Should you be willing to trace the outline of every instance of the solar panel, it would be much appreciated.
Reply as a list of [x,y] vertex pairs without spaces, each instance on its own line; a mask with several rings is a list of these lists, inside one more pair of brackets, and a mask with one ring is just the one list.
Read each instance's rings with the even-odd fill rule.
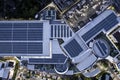
[[13,26],[14,29],[23,28],[27,28],[27,23],[14,23]]
[[63,25],[61,25],[61,37],[63,37]]
[[57,30],[56,32],[57,28],[56,30],[56,24],[54,27],[55,34],[55,38],[56,36]]
[[66,37],[66,26],[64,24],[64,37]]
[[12,34],[13,34],[12,40],[27,40],[27,36],[26,38],[27,34],[27,29],[19,29],[17,30],[13,30]]
[[70,36],[72,36],[72,31],[70,31]]
[[107,49],[104,43],[101,43],[99,40],[98,42],[102,49],[105,54],[107,54],[106,49],[107,51]]
[[105,55],[101,47],[97,42],[96,45],[103,57]]
[[8,53],[6,54],[12,53],[12,46],[11,48],[12,44],[9,42],[0,42],[0,53],[4,54]]
[[65,49],[71,57],[75,57],[79,55],[79,53],[83,51],[83,50],[76,40],[74,39],[72,40],[67,44],[64,46]]
[[51,25],[51,37],[53,37],[53,25]]
[[42,54],[42,49],[43,51],[42,45],[43,47],[42,42],[29,42],[31,43],[27,42],[29,43],[25,42],[0,42],[0,53],[5,54],[10,54],[8,55],[13,54],[19,54],[23,55],[32,54]]
[[[52,20],[51,19],[50,24],[64,24],[66,23],[58,20],[57,22],[57,20],[55,21]],[[53,15],[53,17],[54,17],[54,16]]]
[[60,26],[58,24],[58,37],[60,37]]
[[29,23],[28,26],[30,28],[39,28],[39,29],[43,27],[43,23]]
[[[60,25],[62,24],[58,25],[51,25],[51,37],[71,37],[72,36],[72,32],[69,28],[68,26],[64,25]],[[70,31],[71,31],[71,32],[70,33]]]
[[61,54],[54,54],[53,53],[52,58],[45,59],[39,58],[30,58],[29,60],[29,64],[37,64],[35,63],[40,64],[59,64],[64,63],[67,58],[65,55]]
[[31,42],[33,43],[30,42],[27,44],[28,48],[28,53],[31,54],[42,54],[43,47],[42,42]]
[[120,32],[118,30],[117,32],[113,34],[113,35],[119,44],[120,42]]
[[116,18],[117,18],[115,14],[113,13],[111,13],[108,17],[103,20],[94,27],[84,34],[82,37],[86,43],[86,41],[87,41],[96,34],[103,29],[105,29],[107,31],[116,25],[118,22]]
[[[13,44],[12,42],[12,46],[13,50],[12,48],[12,53],[17,54],[26,54],[27,52],[27,43],[25,42],[14,42]],[[10,45],[10,47],[11,47],[11,46]]]
[[4,23],[0,23],[0,29],[5,28],[12,28],[12,23],[6,23],[8,24]]
[[69,37],[69,27],[67,27],[67,37]]
[[10,29],[1,29],[0,27],[0,40],[11,40],[12,38],[11,39],[12,34],[12,30]]
[[28,30],[28,40],[42,40],[43,30],[41,29],[32,29]]
[[32,55],[37,54],[42,54],[43,48],[43,43],[41,42],[43,39],[43,23],[33,23],[35,22],[29,23],[25,23],[19,22],[21,23],[0,23],[0,53],[3,54],[10,55],[15,54],[13,55],[19,54],[23,55],[34,54]]
[[103,28],[107,31],[117,24],[118,22],[116,18],[118,17],[113,13],[111,13],[108,17],[103,20],[107,22],[106,23],[109,25],[104,25],[104,27]]

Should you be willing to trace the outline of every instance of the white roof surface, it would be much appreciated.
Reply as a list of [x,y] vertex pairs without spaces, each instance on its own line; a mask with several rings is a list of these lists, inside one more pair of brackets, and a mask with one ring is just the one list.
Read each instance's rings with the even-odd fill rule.
[[4,69],[4,71],[3,78],[7,78],[9,74],[10,70],[11,69]]
[[105,58],[109,55],[110,51],[110,47],[106,40],[103,39],[99,39],[94,42],[93,49],[95,53],[98,57]]
[[0,70],[1,68],[3,63],[1,61],[0,64]]
[[35,65],[27,65],[27,68],[30,70],[34,70]]
[[95,69],[94,69],[88,72],[82,73],[85,75],[83,76],[89,77],[93,77],[100,73],[102,71],[98,68],[97,68]]
[[7,78],[9,74],[10,70],[9,69],[5,69],[3,67],[0,71],[0,77],[5,78]]
[[72,62],[75,63],[79,63],[83,61],[88,57],[91,55],[91,51],[93,50],[89,49],[87,50],[82,54],[72,59]]
[[91,55],[83,60],[83,61],[76,65],[76,67],[80,70],[78,71],[82,71],[89,67],[94,63],[96,62],[97,58],[94,54],[91,54]]
[[63,53],[62,49],[61,49],[57,39],[53,39],[55,40],[51,40],[51,49],[52,53],[50,54],[59,54]]
[[[96,25],[102,21],[103,21],[103,19],[105,19],[107,16],[110,15],[111,13],[114,13],[114,11],[111,10],[107,10],[103,12],[103,13],[94,19],[91,22],[87,23],[84,27],[81,28],[78,32],[75,33],[78,34],[80,38],[82,36],[96,26],[95,25]],[[104,33],[109,33],[109,31],[111,31],[112,29],[116,27],[115,25],[113,28],[111,28],[111,30],[108,31],[106,32],[104,29],[101,29],[100,31],[93,35],[95,35],[90,38],[86,43],[89,42],[90,40],[93,39],[93,37],[94,37],[99,34],[102,30]],[[117,18],[118,19],[118,18]],[[119,21],[119,20],[118,20]]]
[[67,70],[69,71],[64,74],[69,75],[73,75],[74,73],[74,71],[72,70]]
[[4,71],[3,67],[0,71],[0,77],[3,77]]
[[74,36],[67,41],[66,41],[61,45],[64,50],[71,59],[75,58],[76,57],[71,57],[69,53],[68,53],[64,47],[66,45],[70,43],[71,41],[71,40],[75,39],[83,50],[81,50],[83,51],[79,53],[79,57],[83,52],[84,54],[84,51],[88,50],[88,47],[83,41],[76,33]]

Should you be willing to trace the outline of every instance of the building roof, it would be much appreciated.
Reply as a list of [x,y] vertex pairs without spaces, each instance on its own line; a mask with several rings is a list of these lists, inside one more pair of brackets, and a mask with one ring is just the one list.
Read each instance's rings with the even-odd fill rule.
[[4,78],[8,78],[10,71],[9,69],[4,69],[3,79]]
[[81,46],[79,44],[75,39],[72,39],[69,43],[64,46],[64,47],[71,57],[75,57],[79,55],[79,52],[80,54],[83,50]]
[[120,31],[118,31],[113,34],[113,35],[119,44],[120,42]]
[[3,77],[4,71],[3,67],[0,71],[0,77]]
[[67,24],[64,23],[66,22],[59,20],[54,20],[56,21],[51,21],[50,25],[51,23],[51,38],[63,38],[61,39],[65,40],[69,39],[70,36],[71,38],[74,33],[73,32]]
[[60,47],[60,44],[59,44],[57,39],[52,39],[54,40],[50,40],[50,58],[44,59],[46,58],[41,59],[37,58],[38,59],[34,58],[29,58],[29,64],[37,64],[35,63],[40,64],[63,64],[67,61],[67,57],[64,53]]
[[45,58],[47,59],[43,58],[29,58],[29,62],[27,63],[32,64],[62,64],[66,61],[67,57],[63,54],[52,54],[52,58]]
[[68,71],[69,67],[68,63],[64,63],[66,64],[56,64],[54,67],[55,71],[59,74],[64,74]]
[[72,62],[75,63],[79,63],[83,61],[85,61],[83,60],[87,58],[91,55],[92,51],[93,50],[89,49],[87,50],[80,55],[72,59]]
[[5,80],[8,76],[10,71],[9,69],[2,68],[0,71],[0,76],[1,78],[5,78]]
[[[45,20],[41,21],[33,20],[35,21],[0,21],[0,51],[0,55],[5,56],[31,56],[35,57],[38,56],[43,58],[46,57],[50,58],[50,56],[52,53],[50,51],[50,43],[49,41],[52,37],[52,39],[56,38],[56,39],[60,38],[67,39],[72,36],[73,33],[69,27],[65,23],[64,21],[62,24],[62,20],[55,20],[55,24],[53,20],[51,24],[49,20]],[[53,32],[53,36],[50,36],[52,35],[52,31]],[[52,27],[53,25],[53,30],[52,29],[51,25]],[[56,28],[56,29],[54,28],[55,26]],[[54,36],[55,35],[56,33],[56,36]],[[64,28],[66,29],[63,29]]]
[[82,54],[83,52],[84,54],[84,50],[85,51],[89,48],[87,46],[80,37],[77,36],[79,35],[76,35],[72,36],[72,38],[65,42],[61,45],[64,50],[71,59],[76,57]]
[[83,74],[84,76],[89,77],[94,77],[102,71],[98,68],[96,68],[94,69],[89,71],[85,71]]
[[56,5],[60,10],[61,11],[67,10],[68,9],[72,6],[77,2],[79,2],[79,0],[53,0]]
[[0,70],[2,67],[3,63],[1,61],[0,64]]
[[86,58],[75,66],[77,67],[79,71],[82,71],[88,68],[94,64],[96,62],[97,58],[94,54],[91,54],[90,56]]
[[28,70],[34,70],[35,69],[35,65],[27,65]]
[[[0,21],[0,34],[1,32],[0,37],[0,53],[1,55],[18,56],[24,56],[33,55],[31,56],[40,55],[45,55],[43,54],[49,55],[49,53],[45,51],[47,50],[48,52],[49,48],[46,46],[49,42],[49,41],[44,39],[49,39],[50,36],[46,34],[48,34],[51,33],[47,31],[50,29],[44,26],[49,26],[49,24],[47,22],[41,21],[42,22],[38,21]],[[45,37],[47,36],[48,38]]]
[[102,39],[99,39],[95,41],[93,47],[93,49],[96,55],[97,56],[101,58],[106,58],[110,53],[110,47],[106,41]]
[[[97,17],[87,24],[85,26],[75,33],[75,35],[67,41],[62,44],[62,47],[63,49],[72,60],[73,63],[77,63],[76,67],[81,71],[89,67],[94,63],[98,60],[97,59],[96,55],[103,58],[103,57],[107,57],[109,54],[109,47],[105,41],[98,41],[93,45],[95,45],[94,47],[94,51],[89,49],[88,42],[90,41],[99,34],[101,33],[99,32],[104,32],[105,34],[109,32],[110,30],[115,28],[115,27],[119,22],[118,18],[114,12],[110,10],[108,10],[104,12]],[[93,53],[94,52],[96,53]]]
[[117,64],[117,65],[120,70],[120,63]]
[[114,12],[110,10],[108,10],[104,12],[97,17],[87,24],[81,29],[76,33],[81,37],[82,37],[83,40],[87,43],[88,42],[96,36],[101,32],[103,31],[105,33],[109,32],[109,31],[115,27],[119,22],[117,18],[118,18]]

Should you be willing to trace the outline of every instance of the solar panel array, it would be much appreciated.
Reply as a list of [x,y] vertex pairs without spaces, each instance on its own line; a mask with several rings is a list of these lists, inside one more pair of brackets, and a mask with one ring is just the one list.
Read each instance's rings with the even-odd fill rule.
[[106,49],[107,51],[107,49],[104,43],[101,43],[99,40],[96,44],[96,45],[100,51],[102,56],[108,55],[107,54]]
[[34,22],[30,23],[5,23],[1,22],[0,25],[0,53],[4,55],[4,54],[7,55],[16,55],[18,54],[22,56],[23,55],[34,54],[32,55],[37,54],[42,54],[43,46],[42,42],[43,38],[43,23],[32,23]]
[[67,37],[72,37],[72,32],[68,26],[64,25],[57,25],[53,24],[55,25],[51,25],[51,37],[54,38],[60,38],[64,37],[69,38]]
[[96,34],[103,29],[106,31],[110,30],[111,28],[115,26],[118,22],[116,18],[118,17],[113,13],[112,13],[108,16],[94,27],[84,34],[82,37],[86,43],[86,41],[87,41]]
[[64,46],[65,49],[71,57],[75,57],[79,55],[79,53],[83,51],[82,47],[81,47],[75,39],[72,40],[67,44]]
[[67,57],[65,55],[61,54],[52,54],[52,58],[45,59],[43,58],[44,59],[40,58],[30,58],[29,60],[29,64],[62,64],[66,61]]

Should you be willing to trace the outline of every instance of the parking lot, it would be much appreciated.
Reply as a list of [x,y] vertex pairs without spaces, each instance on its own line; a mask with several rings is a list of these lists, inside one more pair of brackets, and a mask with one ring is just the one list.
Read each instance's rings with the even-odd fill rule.
[[63,15],[65,20],[73,29],[74,31],[74,29],[83,27],[84,25],[93,19],[102,12],[109,6],[111,5],[111,0],[82,0],[73,7],[69,10]]

